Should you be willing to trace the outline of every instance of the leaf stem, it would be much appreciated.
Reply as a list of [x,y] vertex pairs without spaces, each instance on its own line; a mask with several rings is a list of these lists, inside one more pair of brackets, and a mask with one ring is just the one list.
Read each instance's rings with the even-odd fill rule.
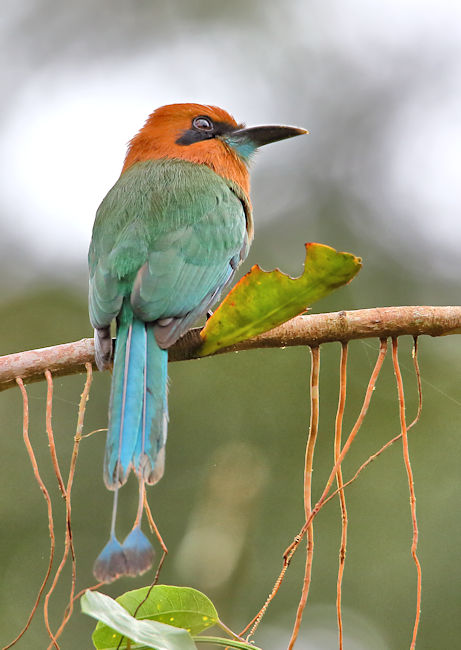
[[244,641],[241,636],[235,633],[226,625],[219,619],[218,619],[216,623],[221,629],[233,639],[240,642]]
[[219,637],[203,636],[193,636],[193,641],[197,643],[212,643],[218,645],[246,650],[260,650],[262,649],[250,644],[233,640],[227,639]]

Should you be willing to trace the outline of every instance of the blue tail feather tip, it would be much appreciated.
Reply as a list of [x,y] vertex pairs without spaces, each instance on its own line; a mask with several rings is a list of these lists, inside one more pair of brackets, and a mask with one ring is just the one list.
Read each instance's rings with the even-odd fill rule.
[[114,535],[111,537],[95,561],[93,569],[93,574],[99,582],[109,583],[115,580],[119,577],[127,574],[127,564],[125,555],[122,547]]
[[136,526],[129,534],[124,541],[122,548],[126,563],[126,575],[135,576],[143,573],[149,569],[152,565],[154,557],[154,550],[151,544],[139,526]]

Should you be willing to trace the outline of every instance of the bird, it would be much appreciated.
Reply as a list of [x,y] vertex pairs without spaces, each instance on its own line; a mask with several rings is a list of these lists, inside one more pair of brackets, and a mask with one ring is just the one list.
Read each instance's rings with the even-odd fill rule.
[[[146,485],[156,484],[163,476],[168,422],[167,387],[168,350],[194,323],[207,314],[231,282],[239,265],[247,256],[254,232],[249,177],[249,164],[254,153],[260,146],[307,133],[306,129],[290,126],[270,125],[246,127],[220,107],[193,103],[176,103],[157,108],[129,143],[121,174],[100,205],[96,214],[89,251],[89,317],[94,330],[95,359],[98,370],[112,369],[108,427],[104,460],[104,483],[114,494],[109,540],[94,563],[93,572],[98,581],[108,583],[124,575],[133,576],[144,573],[153,565],[154,548],[141,528]],[[139,483],[139,500],[134,526],[121,544],[116,535],[116,519],[119,488],[126,482],[132,470]],[[112,345],[111,326],[116,321],[115,353]]]

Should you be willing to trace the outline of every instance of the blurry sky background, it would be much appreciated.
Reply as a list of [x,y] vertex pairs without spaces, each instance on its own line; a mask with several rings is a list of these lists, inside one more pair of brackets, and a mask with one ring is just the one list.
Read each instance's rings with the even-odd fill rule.
[[[96,207],[120,172],[127,142],[154,108],[165,103],[189,101],[221,105],[246,124],[285,123],[308,127],[311,135],[264,148],[256,158],[252,179],[257,237],[243,271],[255,263],[299,275],[306,241],[318,241],[362,256],[365,266],[353,284],[314,307],[316,311],[400,304],[457,304],[460,298],[461,179],[461,5],[453,0],[260,0],[223,2],[207,0],[71,0],[3,0],[0,21],[0,84],[1,354],[59,343],[91,335],[86,308],[86,256]],[[217,603],[222,618],[238,630],[262,605],[280,568],[281,553],[302,524],[302,466],[308,423],[308,350],[292,349],[246,353],[198,362],[171,364],[170,433],[165,478],[150,493],[152,507],[170,552],[161,580],[203,588]],[[420,341],[425,399],[422,422],[411,435],[421,532],[420,549],[423,566],[423,612],[418,649],[451,648],[461,636],[459,473],[461,398],[459,387],[460,347],[456,337]],[[344,587],[346,648],[399,650],[409,646],[415,599],[415,574],[409,551],[411,534],[406,483],[400,450],[397,446],[370,467],[349,492],[351,524]],[[9,642],[26,619],[48,561],[46,507],[34,480],[21,438],[21,402],[15,390],[0,397],[2,440],[0,641]],[[107,536],[112,498],[101,483],[104,434],[85,440],[78,465],[74,499],[74,529],[82,587],[91,583],[91,565]],[[340,512],[332,503],[318,518],[313,583],[298,648],[337,648],[334,606]],[[399,418],[389,363],[366,426],[346,467],[349,472],[397,431]],[[300,589],[303,564],[300,552],[255,641],[268,650],[286,647]],[[322,415],[316,477],[320,491],[331,462],[339,345],[322,349]],[[83,377],[56,379],[54,426],[63,463],[67,467]],[[369,340],[351,345],[348,424],[357,415],[378,345]],[[43,425],[45,385],[30,386],[33,439],[45,479],[52,483]],[[85,430],[105,427],[109,376],[96,376]],[[64,649],[88,647],[93,622],[77,612],[62,639]],[[408,341],[401,343],[410,418],[417,407]],[[43,627],[38,620],[18,648],[47,647]],[[129,528],[134,512],[134,486],[125,490],[121,527]],[[106,591],[114,596],[148,581],[121,580]],[[64,585],[55,600],[54,625],[68,591]]]

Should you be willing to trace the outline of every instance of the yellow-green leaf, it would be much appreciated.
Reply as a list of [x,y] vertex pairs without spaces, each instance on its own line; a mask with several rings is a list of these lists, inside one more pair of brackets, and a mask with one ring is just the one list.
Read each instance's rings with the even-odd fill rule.
[[307,243],[304,273],[299,278],[291,278],[277,269],[268,273],[256,265],[246,274],[226,297],[209,320],[201,333],[203,343],[198,352],[202,356],[214,353],[220,349],[257,335],[274,328],[306,310],[308,306],[327,295],[335,289],[347,283],[357,274],[361,267],[361,260],[350,253],[339,252],[328,246],[315,243]]
[[[185,629],[190,633],[194,635],[216,624],[219,619],[213,604],[204,594],[192,588],[163,585],[157,585],[151,589],[146,587],[127,592],[116,599],[117,604],[122,605],[131,615],[137,610],[136,619],[153,621]],[[126,648],[126,641],[119,646],[122,636],[114,632],[106,622],[99,622],[93,635],[93,641],[96,647],[105,649]],[[149,597],[145,599],[149,591]]]
[[[189,633],[184,629],[176,627],[153,620],[139,620],[130,615],[125,608],[108,596],[104,594],[87,590],[81,598],[82,612],[99,620],[98,625],[105,625],[110,632],[107,641],[99,637],[94,633],[92,639],[96,648],[103,650],[114,650],[119,647],[151,648],[155,650],[196,650],[196,646]],[[121,642],[121,646],[117,643],[117,639]]]

